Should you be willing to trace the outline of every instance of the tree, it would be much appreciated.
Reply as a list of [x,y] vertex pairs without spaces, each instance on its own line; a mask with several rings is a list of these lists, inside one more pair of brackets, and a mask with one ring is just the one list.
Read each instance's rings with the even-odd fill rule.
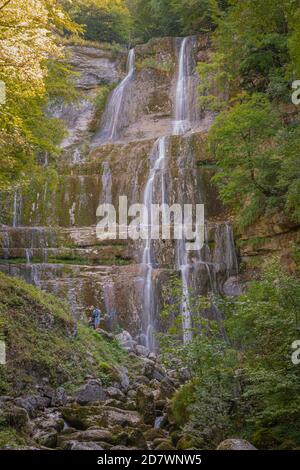
[[52,92],[55,87],[52,82],[57,80],[56,91],[60,86],[59,75],[68,76],[67,67],[61,64],[56,67],[57,74],[54,81],[52,61],[63,58],[63,51],[57,43],[57,38],[55,34],[65,28],[77,33],[78,28],[60,8],[55,0],[25,0],[21,2],[17,0],[1,1],[0,5],[1,18],[0,25],[0,38],[1,42],[0,59],[0,79],[5,83],[7,100],[5,104],[0,105],[0,188],[10,189],[13,184],[26,180],[24,176],[26,172],[31,173],[35,162],[36,149],[43,148],[48,150],[58,143],[63,134],[61,124],[46,117],[44,110],[48,97],[47,86],[52,83]]
[[281,159],[278,153],[275,138],[280,127],[280,122],[277,114],[263,95],[253,95],[252,97],[221,113],[217,118],[212,127],[209,138],[210,151],[215,157],[220,167],[220,171],[212,178],[219,186],[221,196],[225,203],[231,206],[239,217],[240,226],[246,226],[250,224],[268,208],[272,208],[273,203],[279,205],[282,191],[278,186]]
[[182,426],[182,432],[191,447],[214,448],[222,439],[236,435],[249,439],[259,448],[297,448],[300,442],[300,429],[299,424],[300,402],[299,397],[300,387],[298,366],[292,363],[292,345],[297,337],[297,317],[300,307],[300,283],[298,277],[284,273],[280,267],[278,262],[275,258],[263,270],[261,278],[250,283],[246,292],[235,300],[221,299],[213,299],[220,310],[224,312],[225,319],[224,324],[227,336],[222,339],[219,328],[212,321],[203,332],[194,335],[194,339],[186,348],[186,355],[181,355],[182,366],[192,366],[192,379],[177,392],[172,402],[173,415],[178,424]]
[[131,17],[125,0],[77,0],[70,2],[67,0],[61,0],[62,5],[64,6],[74,21],[84,27],[84,39],[101,42],[115,42],[123,44],[129,42],[131,35]]

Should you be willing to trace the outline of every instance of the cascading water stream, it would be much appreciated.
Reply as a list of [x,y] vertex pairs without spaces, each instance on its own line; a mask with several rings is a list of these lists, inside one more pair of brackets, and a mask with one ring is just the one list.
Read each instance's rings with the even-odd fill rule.
[[190,53],[190,38],[186,36],[182,41],[179,53],[178,68],[178,72],[176,89],[175,106],[175,120],[173,128],[173,134],[177,135],[181,135],[185,133],[191,129],[190,116],[189,104],[188,95],[189,69],[190,59],[189,61]]
[[13,211],[13,219],[12,226],[15,227],[18,225],[18,191],[16,190],[14,194]]
[[167,137],[162,137],[155,142],[151,157],[151,161],[152,167],[150,171],[144,193],[144,205],[147,210],[143,218],[143,224],[144,228],[147,232],[147,237],[143,253],[142,262],[146,269],[144,287],[144,305],[143,314],[142,339],[145,346],[152,352],[155,348],[155,340],[154,336],[155,326],[155,295],[153,281],[153,271],[154,267],[153,252],[153,248],[151,240],[152,216],[151,210],[153,202],[155,179],[157,172],[161,172],[161,204],[165,204],[165,185],[164,174],[166,154]]
[[[120,129],[121,123],[121,117],[122,105],[127,88],[131,81],[134,75],[135,67],[135,53],[134,49],[131,49],[128,56],[127,65],[127,75],[115,89],[112,93],[108,103],[107,108],[104,115],[105,119],[103,128],[101,129],[99,137],[102,143],[108,142],[112,142],[118,139],[118,134]],[[96,135],[96,140],[98,140]]]
[[[178,66],[178,72],[176,90],[175,113],[175,120],[173,128],[173,134],[178,135],[184,134],[191,129],[189,104],[188,83],[191,48],[190,38],[187,37],[182,40],[179,53]],[[178,241],[177,246],[177,267],[181,273],[182,287],[181,313],[182,317],[183,333],[184,344],[192,340],[192,325],[189,287],[190,265],[188,259],[188,255],[186,247],[185,237],[185,233],[182,234],[183,239]]]
[[102,166],[103,170],[102,179],[102,196],[101,194],[102,201],[100,202],[111,204],[112,202],[112,176],[110,166],[108,162],[103,162]]

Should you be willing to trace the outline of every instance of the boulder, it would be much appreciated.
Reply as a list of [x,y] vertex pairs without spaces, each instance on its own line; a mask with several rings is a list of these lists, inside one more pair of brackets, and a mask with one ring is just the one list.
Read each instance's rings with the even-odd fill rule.
[[40,429],[46,430],[53,429],[59,432],[63,431],[64,425],[64,421],[60,413],[61,412],[50,410],[41,414],[38,418],[34,419],[33,424],[35,428]]
[[15,400],[15,404],[20,407],[25,409],[28,413],[31,418],[36,416],[38,411],[43,410],[51,405],[51,400],[50,398],[38,395],[32,395],[34,396],[22,397],[18,398]]
[[142,432],[139,429],[135,429],[131,431],[128,436],[128,443],[130,446],[134,446],[142,450],[148,450],[148,446],[145,438]]
[[109,449],[113,451],[118,450],[124,451],[129,450],[133,450],[133,448],[131,448],[121,445],[117,445],[110,448],[112,449]]
[[145,357],[148,357],[150,353],[150,351],[145,347],[141,345],[137,345],[135,348],[137,355]]
[[109,430],[101,428],[97,428],[93,429],[89,429],[85,431],[75,432],[60,437],[59,442],[61,446],[65,447],[65,443],[69,441],[88,442],[98,442],[102,441],[110,444],[114,444],[115,442],[114,436],[112,434]]
[[86,450],[104,450],[102,447],[94,442],[82,442],[74,441],[70,441],[66,443],[65,451],[66,450],[81,450],[79,451]]
[[40,430],[33,435],[33,439],[39,444],[45,447],[50,448],[56,448],[57,446],[57,438],[58,434],[56,430],[55,429],[51,429],[47,431],[45,430]]
[[12,405],[7,405],[0,413],[0,419],[9,426],[14,428],[19,431],[21,431],[27,429],[29,425],[29,416],[27,410],[21,407],[16,406]]
[[[185,436],[182,436],[177,440],[176,447],[179,450],[187,450],[192,448],[193,446],[192,440]],[[173,436],[171,438],[173,442],[177,439],[176,435],[174,433]]]
[[134,389],[130,390],[127,392],[127,396],[130,400],[131,399],[135,400],[136,398],[137,393],[136,390],[132,390]]
[[60,387],[56,389],[54,389],[48,386],[49,387],[43,387],[41,391],[41,395],[46,398],[50,400],[50,406],[54,407],[59,406],[64,406],[68,403],[68,398],[66,393],[63,387]]
[[227,439],[219,444],[217,448],[217,450],[257,450],[251,443],[246,440],[242,439]]
[[104,426],[119,426],[126,427],[124,426],[133,427],[139,426],[142,422],[142,417],[138,412],[134,411],[127,410],[123,410],[116,408],[108,407],[103,408],[102,421]]
[[175,450],[177,449],[173,446],[171,441],[167,439],[155,439],[153,443],[155,451],[156,450]]
[[130,352],[135,352],[135,347],[136,349],[137,344],[133,339],[129,332],[128,332],[124,330],[120,334],[116,335],[116,338],[122,348],[125,349]]
[[152,390],[147,387],[142,385],[137,389],[136,404],[136,409],[143,417],[145,424],[153,425],[155,420],[156,414],[154,394]]
[[161,429],[158,429],[152,428],[144,432],[144,436],[147,442],[148,441],[153,441],[156,439],[165,438],[166,436],[166,432]]
[[125,396],[123,392],[119,389],[115,387],[109,387],[105,389],[105,392],[108,397],[119,401],[123,401],[125,400]]
[[108,398],[103,387],[99,380],[92,379],[85,385],[79,388],[75,394],[76,401],[82,405],[95,402],[104,401]]
[[223,286],[223,292],[225,296],[231,297],[235,297],[239,296],[243,293],[243,289],[244,287],[240,282],[238,277],[237,276],[233,276],[228,278],[225,282]]
[[64,407],[61,410],[62,415],[67,424],[72,427],[79,430],[85,430],[94,424],[96,424],[90,421],[94,421],[95,417],[101,417],[102,408],[98,406],[94,405],[86,406],[81,406],[75,402],[74,404]]

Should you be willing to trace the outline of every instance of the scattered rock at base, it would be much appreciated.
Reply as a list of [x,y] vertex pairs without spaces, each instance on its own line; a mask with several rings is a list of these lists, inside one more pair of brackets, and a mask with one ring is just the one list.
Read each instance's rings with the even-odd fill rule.
[[139,413],[143,416],[144,422],[145,424],[154,425],[156,414],[154,395],[153,391],[149,388],[141,384],[137,390],[136,403],[136,408]]
[[76,401],[80,404],[83,405],[90,403],[101,401],[105,401],[107,398],[105,391],[100,381],[95,379],[92,379],[85,385],[79,388],[75,394]]
[[128,351],[135,352],[135,351],[137,344],[133,339],[130,333],[124,330],[120,334],[116,335],[116,338],[122,348]]
[[218,447],[217,446],[217,450],[257,450],[251,443],[246,440],[242,439],[227,439],[220,443]]
[[66,450],[79,450],[77,451],[86,450],[104,450],[102,447],[94,442],[83,442],[73,441],[69,441],[66,447]]

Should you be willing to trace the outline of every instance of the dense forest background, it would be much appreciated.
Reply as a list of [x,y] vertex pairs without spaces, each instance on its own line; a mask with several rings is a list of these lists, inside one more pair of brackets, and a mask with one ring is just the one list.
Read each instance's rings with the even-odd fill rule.
[[[0,106],[0,190],[8,192],[29,184],[31,177],[46,171],[55,174],[55,160],[59,158],[59,145],[65,134],[62,121],[48,117],[46,110],[51,100],[77,100],[77,94],[72,84],[73,73],[66,61],[64,45],[70,43],[108,42],[118,48],[144,42],[155,36],[177,36],[209,34],[212,51],[209,63],[197,63],[200,78],[199,99],[202,108],[215,112],[217,116],[208,136],[208,150],[217,162],[219,170],[213,178],[239,232],[263,217],[270,218],[276,214],[287,227],[296,229],[300,223],[300,135],[299,108],[292,103],[292,82],[300,78],[300,6],[297,0],[25,0],[0,0],[0,78],[6,85],[6,104]],[[259,278],[252,281],[247,292],[234,302],[228,302],[223,299],[200,299],[201,302],[219,302],[226,315],[227,338],[220,337],[218,326],[211,323],[201,325],[201,332],[187,348],[177,345],[177,360],[190,371],[192,379],[177,393],[173,401],[174,419],[183,427],[186,437],[185,447],[213,447],[225,437],[238,433],[251,439],[256,446],[268,448],[295,448],[300,446],[300,408],[299,369],[291,362],[292,342],[298,338],[297,322],[300,305],[300,284],[298,274],[300,255],[299,247],[295,246],[293,256],[296,267],[293,272],[285,272],[276,259],[262,271]],[[176,330],[176,325],[162,344],[166,362],[172,363]],[[53,165],[45,170],[38,165],[40,154],[51,153]],[[176,285],[171,288],[176,309]],[[199,298],[195,304],[195,317],[199,309]]]

